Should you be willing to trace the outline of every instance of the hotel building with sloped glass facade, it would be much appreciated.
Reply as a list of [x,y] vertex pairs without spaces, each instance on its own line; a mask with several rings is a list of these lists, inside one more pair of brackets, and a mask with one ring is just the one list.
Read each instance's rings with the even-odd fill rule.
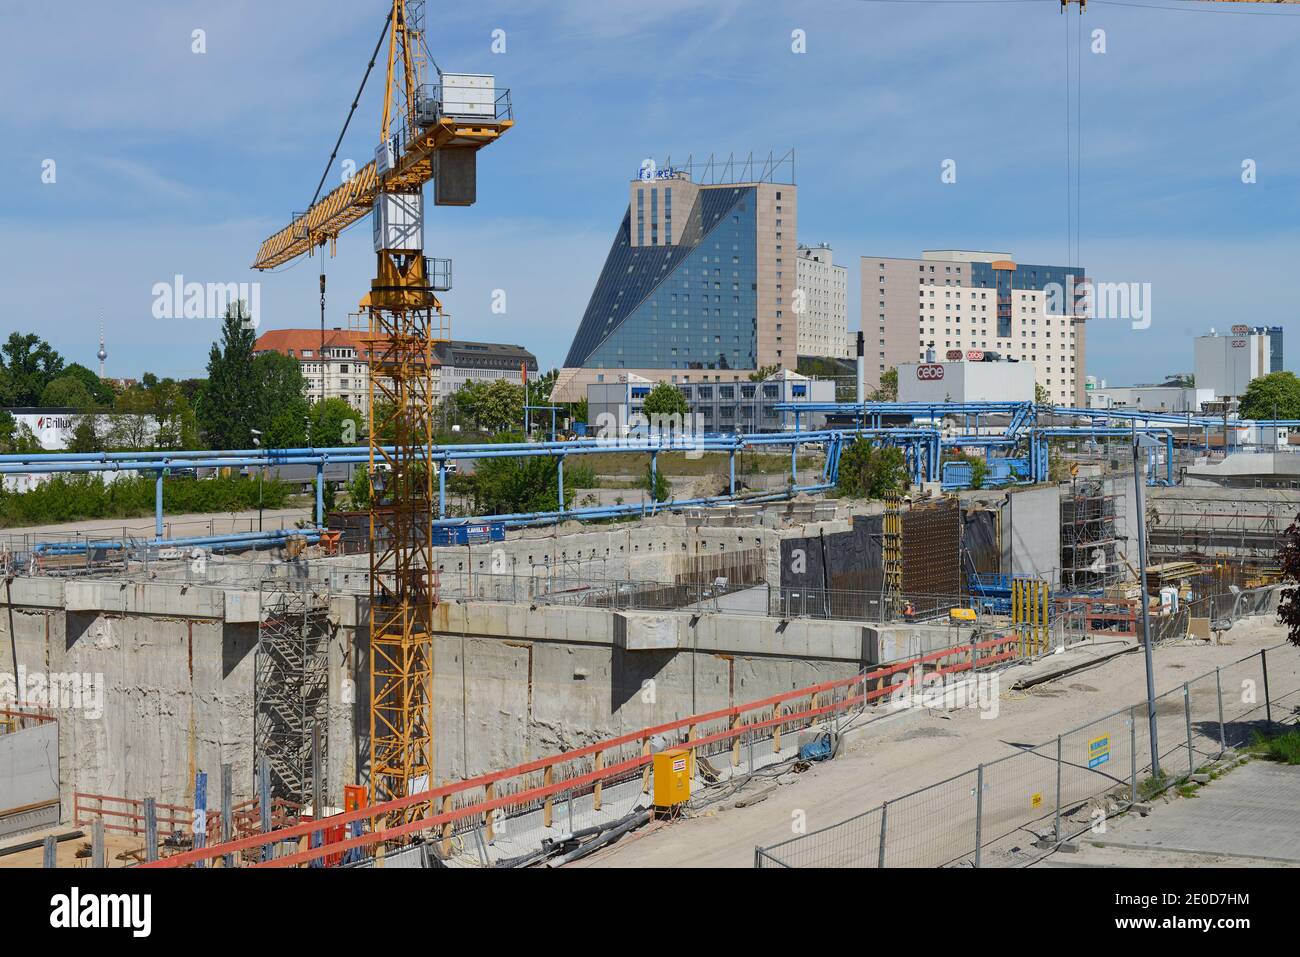
[[797,320],[789,305],[796,282],[796,186],[771,180],[706,184],[693,182],[685,170],[654,170],[631,183],[629,201],[552,394],[553,401],[578,401],[585,398],[588,384],[627,381],[627,375],[679,384],[747,381],[749,373],[764,366],[797,367]]

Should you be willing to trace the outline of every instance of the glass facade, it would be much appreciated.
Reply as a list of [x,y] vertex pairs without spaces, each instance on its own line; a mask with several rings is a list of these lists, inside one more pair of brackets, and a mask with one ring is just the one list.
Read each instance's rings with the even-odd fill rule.
[[998,311],[997,316],[997,334],[1000,339],[1009,338],[1012,334],[1012,290],[1043,291],[1050,285],[1058,285],[1063,292],[1070,288],[1068,277],[1072,276],[1076,290],[1085,275],[1082,268],[1039,265],[1017,264],[1014,270],[995,270],[989,262],[970,262],[970,282],[972,287],[996,289]]
[[[650,245],[639,245],[646,238],[644,209],[640,203],[645,191],[639,191],[637,215],[638,246],[631,243],[632,210],[629,205],[565,361],[567,367],[649,369],[745,369],[757,367],[757,219],[755,190],[751,187],[702,188],[680,228],[679,242],[673,244],[671,196],[664,194],[664,236],[652,230]],[[651,203],[658,204],[657,190],[651,193]],[[656,222],[657,205],[650,215],[652,224]]]

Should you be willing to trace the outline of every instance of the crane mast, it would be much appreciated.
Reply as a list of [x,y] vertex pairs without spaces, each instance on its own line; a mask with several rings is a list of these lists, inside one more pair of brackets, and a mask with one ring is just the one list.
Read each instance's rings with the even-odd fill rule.
[[[433,459],[434,346],[450,337],[450,322],[436,293],[450,289],[450,260],[431,260],[424,255],[424,184],[434,182],[435,205],[470,205],[476,200],[476,153],[514,125],[508,91],[497,91],[491,75],[437,73],[437,83],[428,82],[424,0],[392,0],[387,27],[387,65],[379,144],[373,160],[261,244],[253,268],[270,269],[313,253],[367,215],[372,216],[376,267],[369,291],[359,302],[368,362],[369,520],[369,685],[370,797],[373,804],[421,793],[434,787],[435,759],[433,676],[434,611],[438,601],[438,578],[433,553],[434,488],[441,463]],[[390,824],[416,819],[429,810],[417,803],[389,816]]]

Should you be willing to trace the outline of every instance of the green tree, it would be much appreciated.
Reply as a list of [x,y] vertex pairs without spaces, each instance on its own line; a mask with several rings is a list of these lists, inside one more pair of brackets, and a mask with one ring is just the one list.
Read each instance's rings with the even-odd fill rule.
[[14,331],[0,348],[0,368],[5,373],[0,378],[0,403],[16,406],[37,406],[46,385],[64,372],[64,359],[45,341],[33,333],[24,334]]
[[1276,559],[1281,572],[1281,579],[1290,586],[1282,590],[1278,608],[1278,617],[1287,628],[1287,640],[1300,649],[1300,516],[1292,522],[1283,535]]
[[113,387],[88,368],[78,363],[72,363],[65,368],[62,374],[65,377],[73,377],[84,385],[98,407],[106,407],[112,404],[116,394]]
[[82,381],[72,375],[63,375],[50,381],[43,390],[40,399],[40,405],[52,408],[70,408],[82,411],[91,410],[95,405],[95,399]]
[[663,502],[668,500],[671,494],[671,485],[662,471],[657,469],[652,471],[648,461],[641,482],[641,487],[647,491],[654,502]]
[[9,454],[33,452],[37,452],[41,450],[40,444],[28,426],[24,423],[19,423],[7,410],[0,410],[0,454]]
[[988,474],[988,464],[984,457],[972,454],[955,452],[947,452],[943,458],[944,462],[954,461],[968,463],[971,467],[971,489],[981,489]]
[[365,430],[365,420],[361,413],[340,397],[332,397],[312,404],[309,412],[311,445],[326,448],[358,444]]
[[843,496],[855,498],[880,498],[889,493],[900,492],[906,489],[908,485],[904,454],[897,447],[877,445],[863,438],[858,438],[842,452],[839,466],[838,489]]
[[366,467],[360,466],[354,469],[352,476],[348,483],[348,488],[350,504],[350,508],[354,510],[365,510],[369,508],[370,498],[370,486],[368,473]]
[[264,433],[263,442],[267,447],[276,448],[300,447],[305,445],[310,406],[305,396],[306,386],[298,360],[280,353],[268,352],[255,357],[252,365],[255,388],[254,397],[256,427]]
[[1290,372],[1283,371],[1260,376],[1249,383],[1240,404],[1239,413],[1242,418],[1257,419],[1287,419],[1300,418],[1300,379]]
[[776,364],[761,367],[748,374],[749,381],[756,382],[760,382],[774,375],[780,371],[781,366]]
[[192,449],[201,447],[196,417],[179,384],[170,378],[161,379],[147,372],[140,382],[120,392],[114,398],[108,442],[112,447],[126,449]]
[[259,427],[261,409],[257,394],[258,389],[253,370],[253,346],[256,338],[243,300],[227,306],[220,339],[211,346],[207,369],[207,380],[200,393],[196,411],[199,427],[209,447],[216,449],[236,449],[249,447],[251,443],[251,430]]
[[873,390],[869,396],[869,401],[895,402],[898,398],[898,373],[896,367],[892,367],[881,374],[878,387]]
[[83,414],[76,419],[68,444],[67,451],[75,453],[101,452],[106,450],[106,441],[97,415]]
[[570,413],[571,419],[575,422],[580,422],[589,423],[589,409],[588,402],[585,398],[570,404]]
[[1039,405],[1050,404],[1050,394],[1048,389],[1040,383],[1035,383],[1034,392],[1034,402]]
[[[558,509],[558,477],[555,459],[545,456],[481,459],[476,462],[471,486],[476,509],[481,514],[498,514],[539,511],[554,511]],[[575,492],[570,484],[565,491],[566,508],[572,503]]]
[[661,381],[650,390],[643,403],[643,411],[645,415],[685,415],[689,413],[689,405],[685,397],[677,387],[667,382]]
[[464,406],[477,426],[484,431],[495,433],[507,430],[521,430],[524,419],[524,388],[505,379],[498,379],[486,384],[476,383],[465,387],[456,394],[458,405],[462,394],[467,389],[472,390],[467,398],[468,407]]

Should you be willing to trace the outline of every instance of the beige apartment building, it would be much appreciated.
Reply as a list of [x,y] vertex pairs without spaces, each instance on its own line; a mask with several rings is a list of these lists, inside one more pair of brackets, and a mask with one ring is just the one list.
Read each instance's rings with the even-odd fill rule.
[[834,263],[832,249],[829,244],[822,243],[815,246],[799,244],[796,253],[796,298],[791,302],[797,317],[797,351],[799,355],[842,358],[851,356],[847,323],[847,267]]
[[[274,351],[298,360],[306,385],[306,397],[311,403],[327,398],[342,398],[363,414],[368,414],[369,392],[368,380],[369,348],[365,341],[369,334],[358,330],[333,329],[325,331],[324,350],[320,329],[283,329],[264,332],[254,343],[254,354]],[[432,377],[433,395],[436,401],[448,397],[470,382],[489,382],[499,378],[521,384],[525,376],[532,383],[538,379],[539,369],[536,357],[522,346],[457,340],[442,340],[434,344]]]
[[1086,327],[1078,302],[1078,287],[1085,282],[1083,268],[1019,264],[1008,253],[958,250],[932,250],[914,259],[865,256],[861,258],[861,326],[866,342],[866,376],[868,390],[878,385],[880,374],[905,362],[953,361],[972,352],[993,352],[1004,358],[1034,364],[1036,382],[1054,405],[1085,406]]

